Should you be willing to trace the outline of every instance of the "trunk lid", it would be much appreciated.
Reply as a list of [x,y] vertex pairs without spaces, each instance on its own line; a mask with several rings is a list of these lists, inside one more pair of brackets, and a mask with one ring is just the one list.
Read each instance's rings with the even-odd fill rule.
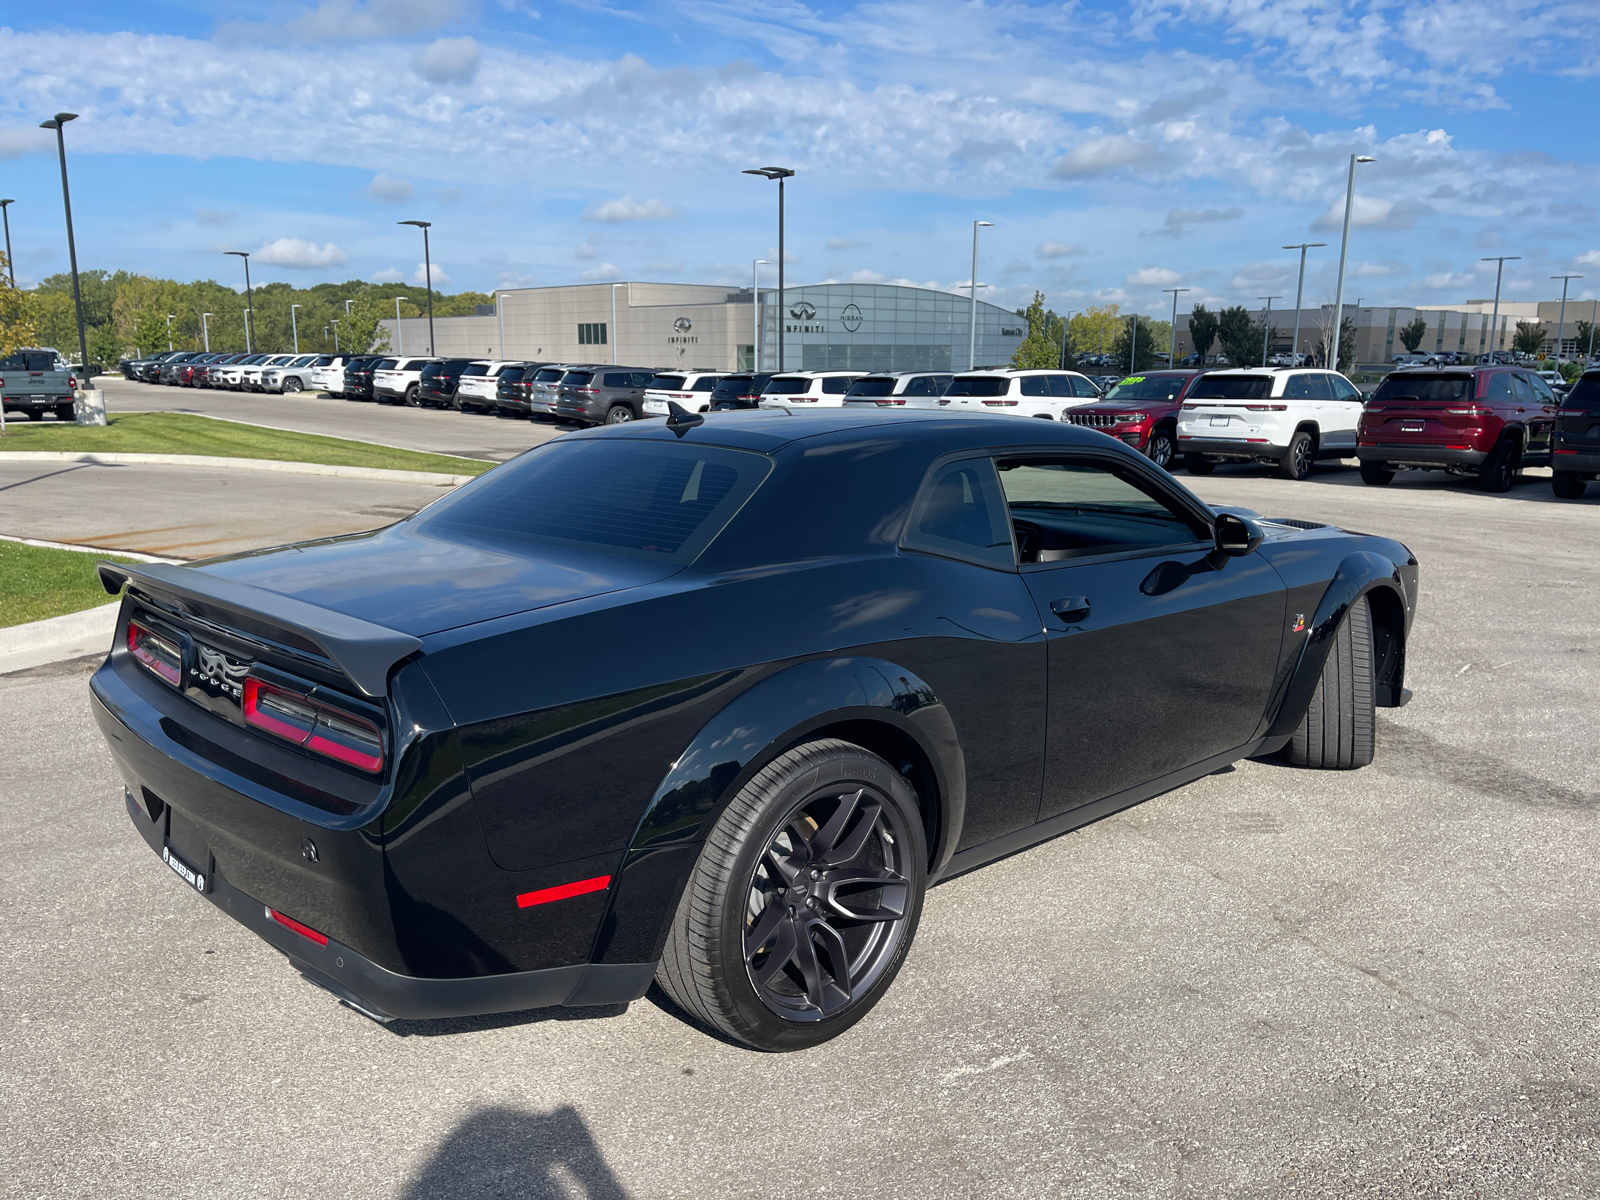
[[1416,375],[1395,374],[1386,379],[1365,407],[1360,424],[1361,438],[1387,445],[1461,444],[1463,438],[1479,430],[1489,409],[1476,400],[1477,380],[1473,372],[1461,371]]
[[1557,447],[1591,453],[1600,452],[1600,373],[1590,373],[1581,378],[1561,403],[1556,423]]

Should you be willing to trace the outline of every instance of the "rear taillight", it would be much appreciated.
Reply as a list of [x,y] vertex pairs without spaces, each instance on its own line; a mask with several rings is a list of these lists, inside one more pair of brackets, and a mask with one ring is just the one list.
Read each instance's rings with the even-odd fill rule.
[[874,402],[879,406],[903,406],[907,402],[902,398],[894,398],[879,398]]
[[[75,377],[69,375],[68,382],[69,388],[76,389],[78,385],[78,382]],[[0,381],[1,385],[4,381]]]
[[243,687],[241,710],[246,723],[321,755],[368,772],[381,772],[383,765],[382,736],[376,725],[362,717],[337,709],[297,691],[253,677],[247,677]]
[[1020,401],[1012,399],[987,399],[982,401],[983,404],[989,406],[1017,406]]
[[1263,411],[1278,412],[1287,411],[1287,405],[1281,404],[1246,404],[1244,407],[1249,411]]
[[1465,407],[1456,407],[1443,409],[1445,413],[1455,415],[1480,416],[1487,415],[1490,410],[1473,404]]
[[175,688],[181,685],[182,671],[182,655],[179,646],[173,642],[154,633],[136,621],[130,620],[127,631],[127,646],[132,657],[153,674]]

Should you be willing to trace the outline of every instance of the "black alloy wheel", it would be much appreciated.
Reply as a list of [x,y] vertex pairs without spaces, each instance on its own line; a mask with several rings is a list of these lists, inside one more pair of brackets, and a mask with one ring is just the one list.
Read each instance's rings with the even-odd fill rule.
[[1205,476],[1212,474],[1216,464],[1206,459],[1200,453],[1186,452],[1183,456],[1183,464],[1186,471],[1192,475]]
[[1279,473],[1281,477],[1292,480],[1304,480],[1309,476],[1314,459],[1314,446],[1312,438],[1308,432],[1302,430],[1295,433],[1279,466]]
[[404,405],[412,407],[420,407],[419,388],[417,384],[413,384],[408,386],[404,393],[403,400]]
[[1385,486],[1392,482],[1396,474],[1386,463],[1363,460],[1360,464],[1360,475],[1364,484],[1375,486]]
[[685,890],[656,976],[663,987],[688,1013],[751,1047],[772,1051],[801,1049],[831,1039],[859,1020],[882,997],[906,957],[920,914],[925,884],[926,856],[922,815],[910,784],[885,761],[860,747],[826,738],[787,751],[762,770],[738,793],[716,824]]
[[1586,488],[1586,482],[1582,476],[1576,472],[1557,471],[1552,474],[1552,488],[1555,496],[1564,499],[1578,499],[1584,495]]
[[604,424],[611,425],[616,425],[630,422],[635,419],[631,407],[625,404],[619,404],[613,406],[607,413]]
[[1480,489],[1492,494],[1509,492],[1520,466],[1520,447],[1514,437],[1506,437],[1500,441],[1478,469],[1478,481]]
[[1159,427],[1150,434],[1146,449],[1147,456],[1155,465],[1169,471],[1176,453],[1175,445],[1171,430],[1165,427]]

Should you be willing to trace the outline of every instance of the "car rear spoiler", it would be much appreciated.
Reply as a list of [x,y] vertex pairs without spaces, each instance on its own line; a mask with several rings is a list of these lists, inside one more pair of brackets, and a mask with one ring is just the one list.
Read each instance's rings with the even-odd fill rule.
[[380,698],[386,695],[388,674],[394,665],[422,648],[419,638],[284,595],[182,565],[164,564],[115,564],[104,561],[96,563],[100,581],[107,592],[115,596],[130,582],[140,587],[194,601],[226,607],[264,623],[296,633],[320,649],[367,697]]

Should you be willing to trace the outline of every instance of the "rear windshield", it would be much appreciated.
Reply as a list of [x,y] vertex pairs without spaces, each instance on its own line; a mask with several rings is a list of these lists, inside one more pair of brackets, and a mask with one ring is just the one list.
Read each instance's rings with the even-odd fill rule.
[[565,385],[578,386],[587,386],[593,378],[593,373],[585,371],[566,372],[561,378],[561,382]]
[[1475,378],[1469,374],[1415,376],[1391,375],[1385,379],[1372,397],[1371,403],[1380,404],[1388,400],[1397,400],[1403,397],[1421,401],[1469,401],[1475,394]]
[[1131,376],[1124,379],[1107,393],[1105,400],[1142,401],[1172,401],[1177,399],[1189,377],[1185,376]]
[[540,543],[660,561],[688,562],[705,547],[768,475],[772,461],[762,454],[693,445],[609,439],[551,442],[502,467],[433,506],[417,518],[421,527],[470,539]]
[[734,375],[725,377],[717,384],[712,397],[739,398],[761,394],[770,376],[765,375]]
[[566,373],[563,368],[548,368],[539,370],[533,378],[536,383],[547,383],[560,381]]
[[646,386],[651,389],[666,390],[677,390],[683,387],[685,380],[684,376],[674,375],[659,375],[652,378]]
[[1254,400],[1270,397],[1274,378],[1270,376],[1236,376],[1208,375],[1201,379],[1186,399],[1193,400],[1211,399],[1224,400]]
[[807,392],[812,382],[809,377],[777,377],[770,380],[766,386],[765,393],[782,395],[803,394]]
[[848,396],[870,398],[892,396],[896,381],[892,378],[875,379],[871,378],[864,378],[857,381],[849,390]]
[[1010,378],[976,377],[956,377],[945,395],[949,397],[977,397],[998,396],[1006,394],[1010,384]]
[[381,360],[375,364],[374,370],[389,370],[394,368],[398,360],[390,358],[386,358]]
[[54,369],[55,360],[53,355],[47,352],[32,352],[18,351],[0,361],[0,370],[50,371]]
[[1580,408],[1592,413],[1600,411],[1600,373],[1590,373],[1581,377],[1562,402],[1562,406],[1568,408]]
[[522,367],[514,366],[510,366],[502,369],[496,378],[501,382],[515,382],[523,378],[524,370]]
[[488,374],[489,368],[488,364],[484,363],[473,363],[466,366],[461,373],[463,377],[470,376],[484,376]]

